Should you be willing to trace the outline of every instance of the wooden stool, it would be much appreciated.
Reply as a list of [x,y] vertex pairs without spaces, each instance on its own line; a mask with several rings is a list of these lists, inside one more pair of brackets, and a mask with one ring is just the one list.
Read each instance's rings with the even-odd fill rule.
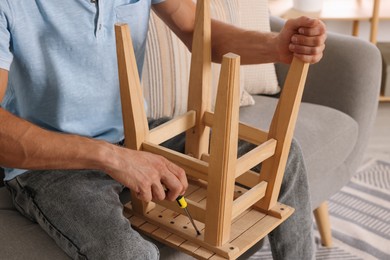
[[[210,0],[197,1],[196,24],[194,33],[189,90],[188,112],[156,128],[149,131],[134,53],[128,27],[125,23],[116,25],[117,49],[122,109],[125,132],[125,146],[130,149],[140,150],[162,155],[185,170],[190,182],[186,195],[189,210],[202,234],[198,236],[183,211],[176,202],[160,201],[145,203],[132,196],[131,203],[125,204],[125,213],[135,228],[153,238],[201,259],[235,259],[264,237],[293,213],[294,209],[277,201],[308,69],[308,65],[294,59],[288,75],[268,133],[239,122],[239,75],[240,57],[234,54],[226,54],[223,59],[214,114],[210,109],[210,71],[211,65]],[[186,154],[182,154],[158,145],[182,132],[186,132]],[[237,143],[239,138],[259,146],[237,159]],[[260,175],[249,170],[262,161],[262,169]],[[210,127],[213,133],[210,140]]]

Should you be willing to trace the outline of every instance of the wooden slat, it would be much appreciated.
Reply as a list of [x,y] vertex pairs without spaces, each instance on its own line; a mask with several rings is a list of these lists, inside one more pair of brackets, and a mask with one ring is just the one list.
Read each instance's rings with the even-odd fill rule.
[[160,238],[163,241],[165,241],[166,238],[172,234],[172,233],[162,228],[159,228],[150,234],[154,237]]
[[147,233],[152,233],[159,228],[158,227],[158,226],[145,222],[147,223],[145,223],[139,227],[140,229],[141,230]]
[[187,241],[181,237],[180,237],[175,234],[174,234],[170,235],[170,236],[166,238],[166,241],[178,247],[184,242]]
[[201,187],[200,188],[191,194],[192,195],[187,196],[187,200],[190,200],[195,202],[199,204],[202,208],[206,208],[206,204],[204,203],[203,203],[206,199],[207,201],[207,192],[205,188]]
[[271,139],[267,141],[248,152],[239,158],[237,162],[236,171],[235,177],[237,178],[238,177],[252,168],[267,159],[274,155],[277,143],[275,139]]
[[[259,173],[250,170],[237,177],[236,178],[236,183],[241,184],[249,188],[250,188],[258,184]],[[203,154],[201,158],[202,161],[209,162],[209,155],[207,154]]]
[[206,249],[206,248],[201,247],[199,248],[198,249],[194,251],[194,254],[198,257],[202,259],[208,259],[214,255],[214,252],[211,251]]
[[193,127],[194,127],[196,118],[196,111],[190,111],[169,121],[157,127],[150,130],[149,137],[149,141],[152,143],[159,144],[172,138],[184,132]]
[[270,159],[263,162],[259,179],[268,182],[268,185],[266,195],[257,205],[265,210],[272,208],[277,202],[281,185],[290,148],[293,134],[302,96],[303,91],[309,66],[309,64],[301,61],[298,58],[294,57],[288,73],[269,131],[269,138],[277,139],[277,145],[274,156]]
[[187,175],[200,179],[207,180],[208,164],[200,160],[184,154],[180,153],[158,145],[148,142],[143,142],[143,150],[146,151],[164,156],[164,157],[173,162],[184,169]]
[[263,238],[290,216],[294,211],[291,207],[285,206],[286,210],[286,214],[280,219],[273,217],[269,215],[266,215],[260,220],[255,224],[249,228],[239,236],[235,239],[230,242],[233,245],[238,248],[241,253],[245,252],[251,247]]
[[266,214],[259,212],[255,210],[252,209],[247,211],[239,218],[235,219],[232,225],[231,237],[231,241],[233,241],[239,236],[254,225],[256,223],[266,216]]
[[[180,250],[199,259],[207,259],[209,255],[210,254],[205,254],[205,249],[201,249],[200,246],[190,241],[184,239],[179,236],[173,234],[161,228],[159,228],[151,234],[148,235],[150,235],[155,239],[169,246]],[[194,252],[198,250],[200,250],[196,253]],[[203,257],[206,256],[207,258]]]
[[[203,222],[205,222],[206,209],[205,206],[198,203],[189,199],[187,196],[186,199],[188,206],[187,206],[189,211],[190,211],[192,217],[197,220]],[[165,200],[161,201],[154,201],[158,204],[178,213],[183,214],[183,209],[181,209],[178,205],[176,201],[172,202]]]
[[[186,229],[182,227],[189,223],[188,217],[186,216],[184,212],[181,214],[176,214],[176,212],[167,209],[161,213],[156,212],[153,210],[149,212],[145,215],[150,222],[154,224],[160,223],[169,231],[176,234],[180,234],[186,239],[190,238],[194,238],[198,237],[195,230],[190,226]],[[199,230],[203,230],[204,224],[196,220],[194,220]],[[175,217],[168,217],[173,215]]]
[[197,191],[200,187],[194,184],[193,184],[191,179],[189,179],[188,182],[189,184],[187,189],[185,193],[185,196],[188,200],[188,196],[189,196],[193,193]]
[[186,241],[180,245],[180,248],[185,250],[188,251],[193,252],[197,250],[197,249],[201,247],[197,244],[190,241]]
[[215,254],[216,255],[214,255],[208,259],[212,260],[223,260],[227,259]]
[[145,220],[144,219],[137,216],[132,216],[129,220],[132,226],[139,227],[147,221]]
[[[227,243],[222,246],[218,247],[213,246],[208,243],[204,242],[204,236],[203,234],[204,224],[195,220],[196,226],[197,224],[198,229],[202,231],[202,235],[198,236],[193,229],[183,229],[182,222],[176,224],[175,218],[168,218],[164,216],[178,214],[168,209],[161,213],[154,210],[149,212],[143,216],[147,221],[155,225],[157,225],[169,232],[179,235],[183,238],[189,241],[199,244],[200,247],[203,247],[216,253],[227,258],[231,257],[238,254],[238,248],[233,250],[229,248],[233,246],[229,243]],[[174,223],[172,225],[171,222],[173,219]],[[164,217],[159,217],[160,214]],[[186,216],[180,216],[183,218]]]
[[232,244],[238,247],[240,251],[240,252],[244,252],[263,238],[279,224],[280,223],[275,223],[275,218],[267,215],[261,219],[263,220],[258,222],[249,229],[234,240],[233,239]]
[[267,183],[263,181],[252,188],[238,198],[234,200],[233,205],[232,218],[235,218],[254,204],[259,200],[264,197],[267,186]]
[[203,0],[197,2],[196,10],[195,25],[193,37],[191,63],[189,85],[188,100],[187,111],[196,110],[196,127],[186,132],[186,154],[189,154],[194,157],[199,159],[202,154],[208,152],[209,143],[210,129],[204,125],[202,117],[205,111],[210,109],[211,83],[211,30],[210,7],[210,0]]
[[[248,142],[258,145],[268,140],[268,132],[266,132],[252,126],[248,125],[244,123],[239,123],[239,138]],[[214,120],[214,115],[212,112],[206,111],[203,118],[204,123],[208,126],[212,128]]]
[[[129,29],[128,24],[116,24],[115,27],[116,43],[120,91],[125,140],[125,147],[134,150],[140,150],[142,143],[148,139],[149,129],[146,114],[144,107],[144,102],[134,51]],[[132,196],[131,197],[134,210],[140,214],[144,214],[149,205],[146,203],[138,199],[136,193],[131,192]]]
[[236,183],[238,183],[247,187],[250,188],[259,183],[259,173],[255,172],[250,170],[246,172],[237,178],[236,179]]
[[220,246],[226,243],[229,239],[231,223],[232,205],[236,167],[238,135],[239,105],[239,79],[240,57],[232,53],[224,55],[222,62],[221,71],[215,108],[215,119],[211,138],[209,172],[207,194],[207,206],[205,241],[213,245]]

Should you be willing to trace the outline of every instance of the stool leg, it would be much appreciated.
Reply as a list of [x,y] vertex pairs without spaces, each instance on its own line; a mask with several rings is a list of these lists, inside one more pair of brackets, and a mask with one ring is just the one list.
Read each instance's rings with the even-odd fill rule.
[[209,145],[210,129],[203,123],[203,116],[205,111],[210,110],[211,72],[211,30],[210,7],[210,0],[197,1],[195,26],[193,39],[191,62],[189,86],[187,111],[196,111],[196,123],[195,127],[186,132],[186,138],[185,153],[199,159],[203,154],[207,154],[209,149]]
[[213,245],[220,246],[228,242],[230,234],[232,215],[232,206],[233,200],[237,153],[239,113],[239,71],[240,61],[239,56],[232,54],[228,54],[223,57],[220,79],[218,89],[213,128],[211,138],[209,168],[208,176],[207,199],[207,204],[206,208],[207,212],[205,224],[205,241]]
[[[134,53],[133,46],[128,25],[126,24],[116,24],[115,28],[117,51],[121,102],[124,127],[125,145],[128,149],[140,150],[143,142],[148,139],[149,131],[146,113],[144,108],[144,104],[141,86]],[[131,198],[133,211],[143,215],[151,205],[138,199],[136,194],[133,191]]]

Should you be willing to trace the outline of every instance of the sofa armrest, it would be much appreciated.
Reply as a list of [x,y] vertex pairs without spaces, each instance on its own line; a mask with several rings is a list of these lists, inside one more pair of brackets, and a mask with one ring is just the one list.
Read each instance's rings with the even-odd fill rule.
[[[349,158],[351,161],[351,171],[354,172],[361,161],[377,111],[380,86],[382,65],[380,53],[376,46],[366,41],[350,36],[333,33],[328,33],[324,55],[323,59],[317,64],[311,66],[309,72],[302,101],[327,106],[341,111],[352,117],[359,124],[359,132],[358,141],[354,149]],[[279,82],[282,85],[289,66],[282,64],[275,64]],[[271,19],[271,27],[273,31],[277,31],[281,29],[283,25],[283,20],[273,17]]]

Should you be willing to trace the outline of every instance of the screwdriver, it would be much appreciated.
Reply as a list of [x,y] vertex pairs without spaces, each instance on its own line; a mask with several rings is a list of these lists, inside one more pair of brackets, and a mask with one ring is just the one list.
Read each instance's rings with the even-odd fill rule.
[[197,233],[197,235],[201,235],[200,231],[199,231],[194,222],[193,219],[190,214],[187,208],[187,203],[184,197],[185,196],[180,195],[180,196],[176,198],[177,203],[178,203],[180,208],[184,209],[185,212]]

